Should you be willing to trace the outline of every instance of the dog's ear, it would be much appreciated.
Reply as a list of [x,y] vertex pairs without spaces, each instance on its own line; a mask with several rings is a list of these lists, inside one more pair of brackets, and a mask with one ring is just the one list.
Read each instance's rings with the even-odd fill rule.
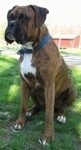
[[36,21],[35,19],[36,27],[38,27],[39,28],[44,22],[46,20],[46,16],[49,12],[48,9],[36,6],[37,5],[30,5],[30,6],[34,11],[36,15]]
[[8,18],[8,17],[11,11],[16,7],[17,7],[17,5],[15,6],[11,9],[8,11],[7,16],[7,20]]

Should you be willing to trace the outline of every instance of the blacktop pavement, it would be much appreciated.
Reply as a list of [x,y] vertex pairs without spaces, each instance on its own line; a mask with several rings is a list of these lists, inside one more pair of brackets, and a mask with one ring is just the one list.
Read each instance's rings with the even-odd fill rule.
[[[69,67],[73,67],[73,66],[77,67],[81,67],[81,56],[72,55],[68,54],[62,54],[63,57],[65,61],[68,66]],[[18,59],[19,57],[19,55],[18,55],[16,50],[0,50],[0,55],[3,55],[1,54],[7,55],[13,58]]]

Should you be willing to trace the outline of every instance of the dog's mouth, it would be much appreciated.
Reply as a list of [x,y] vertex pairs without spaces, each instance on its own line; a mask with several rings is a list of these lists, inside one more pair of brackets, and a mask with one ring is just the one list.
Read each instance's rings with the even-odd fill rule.
[[7,38],[12,41],[15,41],[16,40],[14,36],[11,34],[7,34]]
[[14,41],[19,44],[25,44],[27,41],[27,36],[24,34],[20,32],[13,32],[10,30],[6,30],[5,33],[5,41],[6,41],[10,44],[14,42]]
[[15,41],[19,44],[20,44],[24,43],[14,37],[15,36],[11,34],[7,34],[7,40],[5,40],[9,43],[13,43]]

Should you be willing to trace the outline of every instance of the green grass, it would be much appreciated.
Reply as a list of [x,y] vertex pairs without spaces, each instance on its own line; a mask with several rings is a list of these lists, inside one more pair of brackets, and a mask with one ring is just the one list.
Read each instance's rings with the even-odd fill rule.
[[70,54],[68,55],[74,55],[81,56],[81,49],[77,48],[69,48],[65,49],[60,49],[60,52],[63,54],[68,54],[66,55]]
[[[23,128],[20,132],[14,133],[11,129],[11,127],[14,123],[19,114],[20,104],[21,95],[20,88],[20,79],[18,69],[18,63],[16,59],[10,58],[6,56],[0,55],[0,149],[3,150],[69,150],[81,150],[81,91],[81,68],[73,68],[69,71],[70,77],[71,75],[73,79],[77,90],[78,95],[76,100],[73,104],[73,105],[68,108],[67,108],[66,112],[67,120],[66,124],[59,124],[56,120],[56,113],[55,115],[54,122],[55,138],[54,142],[50,144],[50,147],[42,147],[38,142],[38,137],[42,137],[43,135],[45,124],[45,112],[41,111],[37,114],[29,119],[24,129]],[[32,105],[32,102],[30,101],[28,106]]]

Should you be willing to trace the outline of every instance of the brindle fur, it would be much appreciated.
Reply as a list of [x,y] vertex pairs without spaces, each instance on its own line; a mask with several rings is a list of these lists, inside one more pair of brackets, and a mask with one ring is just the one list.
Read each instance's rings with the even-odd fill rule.
[[[24,80],[22,76],[21,77],[22,84],[21,85],[22,96],[20,113],[17,122],[16,120],[16,124],[23,126],[25,125],[26,119],[26,114],[27,110],[32,112],[30,113],[34,114],[35,113],[43,107],[45,107],[46,114],[45,123],[45,130],[43,138],[43,140],[49,141],[47,140],[53,139],[54,135],[54,110],[58,110],[60,115],[64,115],[65,108],[71,104],[74,100],[76,95],[76,91],[73,84],[72,80],[68,77],[68,71],[67,66],[63,58],[60,54],[56,45],[52,37],[51,38],[47,44],[37,51],[33,51],[32,66],[33,66],[37,68],[36,77],[32,74],[30,73],[25,75],[28,81],[28,83]],[[8,19],[9,21],[10,16],[12,20],[12,16],[17,20],[21,14],[26,14],[24,15],[28,17],[26,18],[30,18],[29,21],[25,21],[21,27],[20,25],[20,30],[22,37],[17,39],[16,42],[23,44],[24,38],[23,34],[26,34],[27,41],[25,42],[33,41],[33,47],[35,47],[39,42],[42,39],[47,35],[48,31],[47,27],[44,23],[46,15],[49,11],[46,9],[40,8],[37,6],[21,6],[23,7],[16,6],[8,12]],[[30,95],[35,104],[32,109],[28,110],[27,107],[28,102]],[[8,26],[5,32],[5,39],[8,43],[12,43],[14,41],[9,39],[8,39],[7,35],[9,30]],[[41,21],[39,17],[41,15],[39,10],[41,9],[42,13],[43,11],[42,16],[43,20]],[[20,56],[20,64],[23,59],[23,56]]]

